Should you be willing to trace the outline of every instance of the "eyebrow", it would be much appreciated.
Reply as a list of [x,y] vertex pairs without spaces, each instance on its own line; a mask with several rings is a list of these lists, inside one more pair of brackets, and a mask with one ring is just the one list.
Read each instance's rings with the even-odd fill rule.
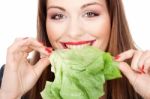
[[88,3],[82,6],[81,9],[82,9],[88,6],[94,5],[98,5],[103,6],[103,5],[97,2],[91,2],[93,3]]
[[61,9],[59,10],[66,11],[64,8],[58,6],[51,6],[46,9],[48,10],[52,8]]
[[[103,5],[97,2],[91,2],[93,3],[88,3],[82,6],[81,9],[82,9],[88,6],[94,5],[98,5],[103,6]],[[61,9],[59,10],[66,11],[65,9],[59,6],[51,5],[53,6],[48,7],[47,10],[51,9],[52,8]]]

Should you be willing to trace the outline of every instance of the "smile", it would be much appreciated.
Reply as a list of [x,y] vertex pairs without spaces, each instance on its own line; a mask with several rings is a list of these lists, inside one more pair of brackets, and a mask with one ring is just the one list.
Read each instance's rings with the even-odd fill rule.
[[69,48],[69,49],[80,48],[87,46],[92,46],[93,44],[96,40],[88,40],[90,41],[86,41],[72,42],[61,42],[61,43],[64,48],[64,49]]

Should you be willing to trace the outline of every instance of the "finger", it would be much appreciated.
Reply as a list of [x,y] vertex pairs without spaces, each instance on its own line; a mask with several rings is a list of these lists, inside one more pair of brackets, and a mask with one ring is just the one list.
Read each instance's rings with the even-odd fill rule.
[[144,70],[144,66],[146,66],[144,64],[145,60],[149,58],[150,56],[150,51],[144,51],[140,59],[138,60],[140,60],[138,64],[140,69],[143,70]]
[[25,38],[17,37],[16,39],[15,37],[14,43],[17,42],[18,42],[23,39]]
[[120,62],[119,67],[119,68],[121,71],[128,79],[131,84],[134,85],[135,81],[137,77],[137,75],[131,68],[128,64],[124,62]]
[[[18,38],[16,39],[15,40],[12,45],[8,47],[7,51],[6,62],[7,66],[15,67],[16,65],[17,60],[19,62],[21,58],[24,58],[22,57],[26,55],[23,54],[26,54],[19,51],[17,50],[21,48],[17,48],[23,43],[20,38]],[[21,42],[20,43],[20,41],[21,41]]]
[[14,42],[14,43],[11,47],[10,46],[11,50],[10,52],[14,53],[18,53],[18,51],[21,51],[29,53],[30,52],[33,50],[37,51],[44,54],[49,55],[49,52],[47,51],[47,47],[44,46],[39,42],[35,39],[33,38],[27,38],[25,39],[20,39],[16,41],[18,42]]
[[45,55],[48,55],[49,56],[52,51],[52,48],[50,47],[42,46],[44,45],[40,42],[32,38],[28,38],[30,39],[27,39],[27,44],[26,45],[30,47],[28,48],[34,49],[34,50],[39,52]]
[[40,76],[45,69],[50,63],[49,59],[48,58],[50,57],[44,57],[46,58],[42,58],[35,64],[34,69],[34,71],[37,76],[37,77],[41,77]]
[[33,51],[32,50],[28,48],[30,47],[25,46],[25,45],[27,41],[24,39],[28,39],[26,38],[16,38],[12,45],[10,47],[9,46],[7,50],[10,56],[10,54],[15,54],[21,51],[23,51],[27,50],[27,52]]
[[140,66],[138,64],[140,56],[141,58],[142,52],[143,51],[137,51],[132,49],[127,51],[126,51],[120,54],[119,55],[119,59],[118,56],[117,57],[118,59],[115,59],[115,60],[120,62],[125,60],[128,59],[132,58],[131,67],[131,68],[137,72],[141,72],[141,71],[138,66]]
[[30,38],[28,37],[23,37],[25,38],[18,37],[16,39],[15,37],[14,43],[13,41],[12,45],[18,44],[22,44],[20,42],[25,40],[26,39]]
[[143,53],[142,51],[135,51],[133,56],[131,64],[131,68],[137,72],[141,72],[141,69],[139,68],[139,64],[138,64]]
[[132,58],[135,52],[135,50],[133,49],[131,49],[126,51],[122,53],[121,53],[115,57],[115,60],[119,62],[121,62],[127,59],[128,59]]
[[19,49],[17,48],[22,45],[22,43],[25,43],[25,41],[23,42],[23,40],[19,38],[16,38],[14,42],[11,44],[13,45],[11,45],[7,48],[7,52],[8,54],[12,54],[16,52],[19,52],[15,50]]
[[[28,38],[24,39],[25,38],[19,39],[21,38],[17,39],[16,39],[12,45],[8,48],[7,53],[7,57],[6,62],[7,66],[11,66],[13,68],[16,67],[15,70],[16,69],[18,68],[15,66],[19,66],[17,65],[21,60],[25,60],[23,59],[27,58],[29,52],[33,50],[37,51],[48,56],[50,54],[50,49],[46,47],[44,46],[36,40],[32,38]],[[49,51],[47,50],[48,49],[49,49]]]
[[35,39],[33,38],[26,38],[28,39],[24,39],[22,40],[26,41],[24,45],[23,46],[27,49],[24,49],[22,50],[28,52],[28,49],[32,49],[36,51],[41,52],[46,54],[48,53],[45,53],[45,50],[42,50],[46,47],[44,46],[39,42]]
[[146,59],[143,66],[144,66],[143,69],[144,72],[150,74],[150,57]]

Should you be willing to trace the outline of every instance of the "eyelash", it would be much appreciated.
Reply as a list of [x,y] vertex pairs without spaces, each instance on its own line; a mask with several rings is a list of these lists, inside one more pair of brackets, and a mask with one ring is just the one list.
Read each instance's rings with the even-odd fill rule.
[[[83,14],[83,17],[93,18],[99,16],[99,13],[94,12],[92,11],[88,11],[90,12],[85,12],[87,13]],[[62,14],[57,13],[55,14],[50,17],[52,20],[61,20],[67,17]]]
[[59,14],[57,13],[51,16],[52,21],[53,20],[60,20],[66,17],[62,14]]
[[87,12],[83,15],[84,17],[93,18],[99,16],[99,13],[93,12],[94,11],[90,11],[88,12]]

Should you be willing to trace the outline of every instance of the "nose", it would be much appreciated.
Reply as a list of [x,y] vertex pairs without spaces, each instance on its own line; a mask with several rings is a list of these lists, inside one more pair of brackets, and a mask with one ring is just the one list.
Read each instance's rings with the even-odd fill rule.
[[77,38],[82,36],[84,33],[83,33],[80,21],[76,18],[75,18],[71,20],[70,21],[68,25],[67,31],[66,31],[69,37],[73,38]]

